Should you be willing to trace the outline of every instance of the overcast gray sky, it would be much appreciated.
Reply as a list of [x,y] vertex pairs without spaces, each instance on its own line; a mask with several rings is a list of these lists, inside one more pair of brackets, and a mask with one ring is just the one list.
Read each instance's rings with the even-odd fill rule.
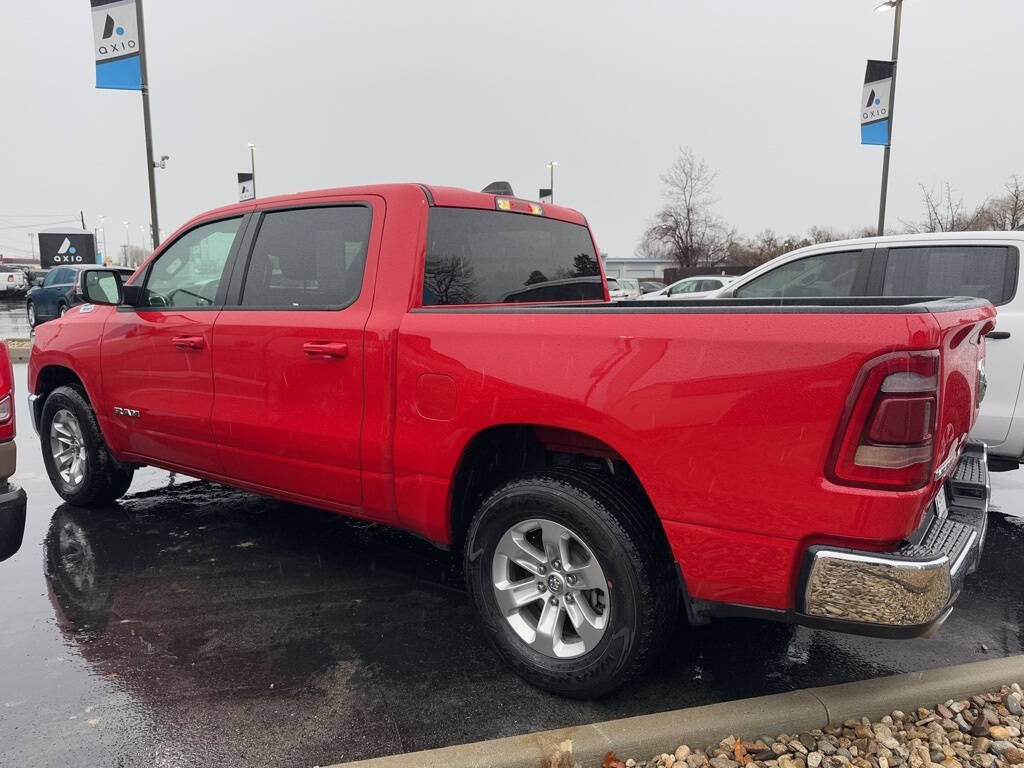
[[[557,158],[556,200],[581,210],[590,220],[602,249],[617,257],[632,254],[647,220],[660,207],[660,174],[686,144],[718,170],[719,212],[742,232],[802,232],[815,223],[845,228],[875,222],[882,149],[859,146],[858,105],[866,58],[888,58],[893,15],[872,12],[876,0],[676,0],[661,2],[485,2],[478,0],[423,2],[147,0],[145,10],[156,153],[170,155],[167,170],[157,170],[159,212],[166,235],[195,213],[236,199],[235,172],[248,170],[248,141],[256,143],[257,188],[261,195],[352,184],[409,180],[479,188],[496,179],[508,179],[520,196],[534,198],[547,179],[546,161]],[[148,217],[140,95],[95,89],[90,10],[87,0],[3,1],[4,41],[0,52],[0,253],[27,251],[26,221],[50,222],[83,209],[89,229],[106,216],[108,252],[121,244],[126,219],[134,243]],[[895,116],[889,221],[920,218],[919,184],[948,180],[971,202],[998,191],[1010,173],[1024,173],[1024,99],[1020,96],[1022,0],[907,0]]]

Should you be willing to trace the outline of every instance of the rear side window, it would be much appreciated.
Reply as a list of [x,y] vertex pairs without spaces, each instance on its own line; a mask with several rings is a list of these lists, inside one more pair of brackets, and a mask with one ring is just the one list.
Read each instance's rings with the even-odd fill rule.
[[995,305],[1006,303],[1013,297],[1017,280],[1018,254],[1016,249],[1003,246],[976,246],[938,245],[925,247],[894,248],[889,250],[882,291],[885,296],[972,296],[986,299]]
[[583,226],[533,215],[499,211],[450,208],[434,208],[430,210],[422,302],[424,306],[494,303],[603,300],[604,292],[597,256],[588,230]]
[[845,297],[863,295],[871,255],[871,251],[850,251],[810,256],[781,265],[737,289],[734,295],[738,298],[801,297]]
[[371,227],[372,210],[365,206],[353,205],[289,210],[266,213],[262,221],[254,245],[244,281],[241,304],[249,307],[276,308],[338,309],[351,304],[360,294]]

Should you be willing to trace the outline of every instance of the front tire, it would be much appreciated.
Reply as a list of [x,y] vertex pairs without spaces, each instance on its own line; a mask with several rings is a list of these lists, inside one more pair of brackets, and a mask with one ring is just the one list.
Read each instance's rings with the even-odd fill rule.
[[491,494],[482,504],[468,531],[465,553],[465,579],[488,640],[506,664],[533,685],[556,694],[579,698],[604,695],[648,668],[672,629],[677,595],[671,560],[660,534],[636,499],[600,477],[565,471],[547,471],[511,481]]
[[28,301],[26,307],[28,323],[30,328],[34,328],[37,323],[37,318],[35,309],[33,301]]
[[47,397],[43,408],[40,429],[40,440],[44,461],[51,483],[60,496],[70,503],[79,506],[89,506],[111,502],[124,495],[132,481],[133,469],[124,467],[111,456],[101,432],[93,409],[82,391],[75,386],[60,386]]

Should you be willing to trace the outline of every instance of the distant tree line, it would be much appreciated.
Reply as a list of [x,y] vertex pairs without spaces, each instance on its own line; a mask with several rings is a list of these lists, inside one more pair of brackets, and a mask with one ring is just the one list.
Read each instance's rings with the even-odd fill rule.
[[[847,232],[824,226],[813,226],[803,235],[781,236],[769,228],[753,236],[743,236],[715,212],[714,184],[717,173],[688,148],[681,148],[677,159],[662,176],[664,205],[648,224],[636,250],[637,256],[675,259],[682,268],[713,267],[728,265],[753,267],[789,251],[808,245],[876,235],[876,228],[868,225]],[[975,206],[969,206],[947,181],[936,190],[920,184],[924,214],[920,221],[901,221],[902,229],[890,233],[915,233],[976,230],[1009,230],[1024,229],[1024,178],[1015,175],[1008,180],[1003,190]]]

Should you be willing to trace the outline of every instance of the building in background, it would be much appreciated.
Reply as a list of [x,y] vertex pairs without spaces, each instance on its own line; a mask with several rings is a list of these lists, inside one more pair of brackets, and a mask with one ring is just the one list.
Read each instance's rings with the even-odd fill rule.
[[676,259],[664,258],[645,258],[633,257],[617,258],[609,257],[607,253],[602,253],[601,256],[607,277],[644,279],[664,281],[665,269],[679,268]]

